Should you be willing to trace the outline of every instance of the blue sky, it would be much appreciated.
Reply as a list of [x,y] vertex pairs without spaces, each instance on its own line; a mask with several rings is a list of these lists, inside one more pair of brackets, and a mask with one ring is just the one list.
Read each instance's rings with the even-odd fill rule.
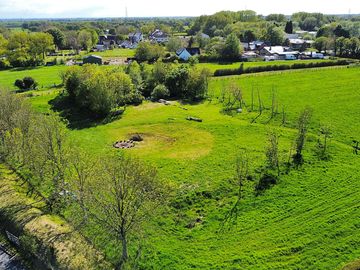
[[242,0],[183,0],[179,1],[167,0],[107,0],[105,1],[95,0],[0,0],[0,18],[61,18],[84,17],[125,17],[125,7],[127,7],[129,17],[174,16],[196,16],[204,14],[211,14],[221,10],[236,10],[250,9],[254,10],[259,14],[279,13],[290,14],[299,11],[318,12],[334,14],[347,14],[349,10],[353,13],[360,14],[360,0],[320,0],[316,1],[312,0],[291,1],[279,0],[258,0],[254,1]]

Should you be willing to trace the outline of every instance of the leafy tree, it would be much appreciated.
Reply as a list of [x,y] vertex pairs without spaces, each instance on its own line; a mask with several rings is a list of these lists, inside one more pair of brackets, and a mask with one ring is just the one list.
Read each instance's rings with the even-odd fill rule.
[[88,30],[81,30],[78,35],[78,42],[81,47],[89,51],[91,48],[93,44],[92,35]]
[[55,28],[51,28],[46,31],[48,33],[53,36],[54,44],[55,44],[57,49],[62,49],[64,47],[65,43],[65,36],[63,32],[59,29],[54,27]]
[[39,55],[41,56],[43,60],[45,60],[46,54],[46,52],[51,51],[49,50],[53,49],[54,43],[52,35],[51,35],[47,33],[43,33],[39,32],[40,33],[32,33],[30,36],[30,46],[29,50],[31,55],[32,55],[36,60]]
[[225,59],[237,60],[238,59],[240,55],[242,50],[239,39],[238,38],[235,34],[230,34],[227,38],[223,47],[222,52],[222,57]]
[[251,30],[245,30],[243,36],[243,41],[249,44],[251,42],[252,42],[256,40],[256,36],[254,32]]
[[183,47],[181,40],[177,37],[171,37],[168,42],[167,41],[166,47],[169,52],[175,52],[181,48]]
[[293,25],[292,21],[287,21],[286,24],[285,29],[285,33],[290,34],[294,33],[293,32]]
[[164,99],[169,97],[170,96],[170,92],[169,91],[166,87],[166,86],[162,84],[158,84],[154,89],[151,94],[151,99],[154,101],[156,101],[160,99]]
[[334,32],[335,37],[339,37],[350,38],[350,33],[340,25],[337,25],[333,32]]
[[184,89],[186,89],[187,82],[189,78],[189,72],[188,68],[184,65],[181,65],[176,68],[172,69],[166,76],[165,83],[166,87],[169,89],[171,97],[181,98],[183,93]]
[[317,21],[315,17],[307,17],[301,24],[300,22],[300,26],[303,30],[310,31],[314,31],[317,25]]
[[216,13],[214,15],[208,16],[206,22],[204,26],[203,32],[211,36],[215,36],[215,31],[224,29],[226,25],[232,23],[232,19],[230,14],[226,12],[220,12]]
[[266,21],[272,21],[281,23],[286,21],[286,16],[283,14],[269,14],[269,15],[265,17]]
[[325,37],[320,37],[316,39],[313,45],[314,45],[314,49],[315,47],[319,52],[324,51],[326,52],[329,47],[329,39]]
[[206,97],[208,90],[208,83],[209,71],[205,69],[204,69],[193,68],[189,70],[189,74],[187,83],[186,87],[183,91],[183,98],[193,101],[198,101],[203,99]]
[[0,56],[2,56],[6,51],[7,45],[8,47],[8,42],[2,34],[0,34]]
[[133,84],[130,77],[119,69],[101,69],[95,65],[86,65],[82,67],[71,67],[62,75],[65,87],[71,99],[80,107],[89,110],[97,116],[105,116],[110,113],[110,111],[118,106],[122,106],[127,104],[142,103],[142,96],[136,89]]
[[272,24],[269,24],[265,29],[263,33],[262,38],[263,40],[271,43],[271,45],[279,45],[283,43],[284,39],[284,31],[280,28]]
[[138,46],[136,50],[135,56],[138,61],[155,61],[160,58],[164,55],[164,51],[163,47],[157,44],[152,44],[149,42],[141,42]]
[[7,56],[12,66],[16,67],[20,66],[24,67],[30,65],[31,57],[29,53],[30,41],[29,35],[25,32],[20,31],[18,32],[13,32],[9,37],[7,50]]
[[75,31],[69,31],[65,32],[65,47],[69,49],[76,50],[78,53],[78,49],[79,51],[81,45],[78,39],[78,33]]
[[143,80],[141,74],[141,70],[140,65],[136,62],[138,61],[132,61],[126,68],[126,72],[130,77],[132,82],[136,87],[139,90],[143,89],[142,88]]

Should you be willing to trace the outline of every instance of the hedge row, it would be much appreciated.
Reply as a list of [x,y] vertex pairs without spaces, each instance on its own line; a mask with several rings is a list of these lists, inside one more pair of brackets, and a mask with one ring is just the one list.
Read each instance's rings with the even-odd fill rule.
[[346,60],[339,60],[335,61],[326,61],[318,62],[300,63],[288,64],[276,65],[256,66],[244,68],[242,63],[239,68],[235,69],[220,69],[215,71],[214,75],[215,77],[220,76],[238,75],[252,73],[256,73],[272,71],[277,71],[295,69],[317,68],[321,67],[338,66],[350,65],[350,62]]

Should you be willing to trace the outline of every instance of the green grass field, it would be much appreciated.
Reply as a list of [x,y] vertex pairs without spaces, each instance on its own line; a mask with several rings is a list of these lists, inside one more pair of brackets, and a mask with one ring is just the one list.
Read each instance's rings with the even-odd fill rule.
[[94,52],[86,54],[88,55],[97,55],[102,57],[106,59],[111,58],[123,58],[134,57],[135,55],[135,49],[115,49],[111,50],[107,50],[103,52]]
[[[359,68],[330,68],[277,72],[218,78],[211,78],[209,86],[212,100],[195,105],[181,105],[175,101],[171,106],[148,102],[136,107],[128,107],[120,119],[106,125],[99,124],[89,128],[71,129],[69,135],[73,143],[79,145],[93,155],[110,153],[116,150],[111,146],[115,141],[126,139],[133,133],[141,133],[145,140],[125,153],[136,156],[157,167],[159,174],[171,187],[170,206],[159,209],[161,214],[145,225],[144,232],[146,243],[143,252],[147,255],[141,263],[144,269],[329,269],[339,269],[347,263],[360,257],[360,196],[358,191],[360,158],[352,153],[351,143],[353,139],[360,140],[360,85]],[[280,182],[261,196],[255,197],[253,193],[254,181],[247,181],[244,187],[245,191],[236,224],[224,230],[220,230],[225,215],[235,201],[236,188],[230,182],[234,175],[234,159],[240,149],[246,149],[251,160],[251,174],[257,178],[256,169],[264,163],[267,133],[274,128],[280,135],[280,148],[282,162],[287,160],[290,146],[296,134],[295,122],[299,112],[307,106],[312,106],[314,113],[304,154],[306,162],[301,168],[282,174]],[[257,96],[258,90],[267,109],[253,124],[251,123],[258,113],[245,111],[233,116],[223,115],[217,98],[221,90],[234,83],[242,87],[246,108],[250,107],[253,90],[255,94],[254,108],[258,107]],[[320,161],[314,153],[320,124],[329,124],[333,132],[330,149],[331,157],[330,161]],[[55,98],[57,92],[44,90],[42,95],[29,98],[35,108],[42,112],[50,110],[49,101]],[[271,91],[275,91],[280,110],[283,106],[287,116],[287,125],[281,126],[281,114],[269,121],[269,109],[271,105]],[[39,80],[45,85],[52,84],[58,67],[38,69]],[[3,70],[0,74],[0,86],[9,86],[15,78],[22,77],[24,73]],[[111,260],[116,257],[116,247],[111,243],[107,246],[100,236],[94,242]],[[186,116],[195,116],[203,119],[202,123],[185,121]],[[98,236],[96,231],[85,231],[88,236]]]
[[312,63],[324,61],[325,60],[318,60],[314,59],[316,60],[300,60],[288,61],[284,60],[274,61],[265,61],[249,62],[245,62],[225,63],[198,63],[199,67],[209,69],[213,74],[216,70],[221,69],[234,69],[239,68],[241,64],[244,64],[244,68],[251,67],[259,66],[280,65],[287,65],[297,63],[305,63],[314,62]]

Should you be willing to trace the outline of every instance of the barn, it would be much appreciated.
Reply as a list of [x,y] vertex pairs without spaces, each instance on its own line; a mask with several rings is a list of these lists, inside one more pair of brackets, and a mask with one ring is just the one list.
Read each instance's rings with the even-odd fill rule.
[[95,64],[102,65],[102,57],[95,55],[90,55],[83,58],[83,64]]

